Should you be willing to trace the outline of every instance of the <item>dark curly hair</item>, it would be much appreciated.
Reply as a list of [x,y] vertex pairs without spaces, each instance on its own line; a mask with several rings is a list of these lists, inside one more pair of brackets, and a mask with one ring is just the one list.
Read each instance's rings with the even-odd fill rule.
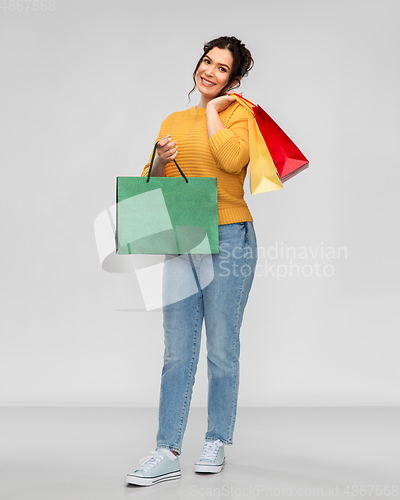
[[250,52],[240,40],[233,36],[221,36],[204,44],[204,50],[203,54],[199,60],[193,73],[194,86],[188,94],[189,100],[190,102],[190,94],[196,89],[196,77],[197,71],[203,59],[211,49],[215,47],[222,49],[229,49],[233,57],[233,63],[227,84],[221,91],[219,95],[223,95],[230,89],[234,89],[240,87],[240,80],[232,87],[232,83],[239,78],[246,77],[254,65],[254,61]]

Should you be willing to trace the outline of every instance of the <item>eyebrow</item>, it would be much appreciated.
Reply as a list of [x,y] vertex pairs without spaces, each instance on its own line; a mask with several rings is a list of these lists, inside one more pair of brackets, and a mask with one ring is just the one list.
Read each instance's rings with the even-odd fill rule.
[[[218,63],[219,66],[223,66],[227,67],[230,71],[230,67],[227,65],[222,63]],[[208,60],[212,61],[212,58],[207,55],[203,57],[210,59]]]

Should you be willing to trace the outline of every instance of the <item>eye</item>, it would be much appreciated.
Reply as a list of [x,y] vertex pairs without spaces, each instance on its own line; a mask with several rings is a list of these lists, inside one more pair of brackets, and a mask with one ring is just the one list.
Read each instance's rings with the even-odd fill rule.
[[221,71],[226,72],[226,69],[222,67],[220,67]]
[[210,63],[210,60],[205,58],[206,59],[203,59],[204,62],[208,64]]

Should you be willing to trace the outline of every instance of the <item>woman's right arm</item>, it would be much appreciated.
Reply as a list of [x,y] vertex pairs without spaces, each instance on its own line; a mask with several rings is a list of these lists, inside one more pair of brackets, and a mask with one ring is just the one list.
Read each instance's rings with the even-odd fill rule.
[[[163,133],[165,134],[169,127],[168,118],[163,122],[157,138],[156,143],[158,141],[157,149],[156,154],[154,160],[151,176],[165,176],[165,168],[168,162],[173,161],[177,156],[177,145],[176,141],[171,141],[171,136],[167,135],[163,137]],[[152,155],[151,153],[149,161],[145,166],[141,175],[143,177],[147,177],[148,175]]]
[[157,150],[152,169],[151,176],[165,176],[165,168],[168,163],[174,160],[177,156],[178,150],[176,141],[171,141],[171,135],[161,138],[157,145]]

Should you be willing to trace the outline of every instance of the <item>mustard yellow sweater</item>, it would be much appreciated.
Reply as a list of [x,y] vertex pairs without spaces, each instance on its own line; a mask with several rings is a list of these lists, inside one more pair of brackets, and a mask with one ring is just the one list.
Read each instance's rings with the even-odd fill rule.
[[[235,101],[228,108],[218,113],[225,127],[217,132],[210,138],[208,137],[206,109],[194,107],[186,110],[173,113],[164,120],[156,141],[167,135],[171,135],[171,141],[177,141],[178,151],[176,161],[186,176],[191,177],[216,177],[218,190],[218,213],[219,225],[254,220],[244,199],[243,185],[249,161],[249,146],[248,119],[252,115],[245,107]],[[172,177],[181,175],[173,161],[166,164],[165,176]],[[141,175],[147,177],[151,156]]]

